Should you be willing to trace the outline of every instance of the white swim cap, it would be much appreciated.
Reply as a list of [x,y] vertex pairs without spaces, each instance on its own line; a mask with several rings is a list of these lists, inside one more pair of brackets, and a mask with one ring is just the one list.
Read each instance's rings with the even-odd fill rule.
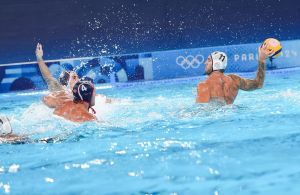
[[212,61],[213,67],[213,71],[218,70],[225,70],[227,65],[227,56],[224,52],[216,51],[212,53],[211,54]]
[[12,128],[10,124],[9,120],[6,116],[0,115],[0,135],[6,135],[12,133]]

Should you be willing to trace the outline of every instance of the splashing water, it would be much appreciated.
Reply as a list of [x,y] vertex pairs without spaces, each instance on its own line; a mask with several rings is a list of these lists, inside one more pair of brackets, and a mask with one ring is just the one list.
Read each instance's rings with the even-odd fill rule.
[[[11,118],[11,122],[15,131],[21,134],[32,133],[31,139],[46,137],[60,137],[57,142],[51,144],[37,143],[18,145],[3,144],[0,148],[0,183],[2,192],[21,193],[97,193],[101,185],[101,193],[186,194],[231,194],[235,193],[246,194],[298,194],[300,190],[294,187],[295,182],[300,181],[299,172],[299,156],[297,155],[300,141],[300,125],[297,121],[300,115],[300,88],[298,84],[299,76],[295,74],[285,78],[276,78],[268,76],[264,87],[260,90],[249,92],[240,92],[234,104],[226,106],[196,105],[193,91],[197,83],[138,86],[131,88],[116,88],[97,91],[115,100],[108,105],[103,98],[96,98],[97,117],[103,119],[105,123],[94,123],[74,124],[52,115],[53,110],[47,108],[40,101],[41,95],[23,96],[10,96],[15,101],[8,103],[1,100],[1,107],[6,108],[2,112]],[[23,186],[29,174],[31,178],[30,184]],[[15,172],[6,171],[14,164],[20,167],[14,167]],[[8,98],[1,94],[0,98]]]

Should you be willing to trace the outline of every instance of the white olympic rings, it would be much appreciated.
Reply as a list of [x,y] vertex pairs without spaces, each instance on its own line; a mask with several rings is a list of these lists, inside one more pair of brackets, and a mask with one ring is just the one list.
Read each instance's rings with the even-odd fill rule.
[[178,56],[176,59],[176,63],[184,69],[186,70],[190,68],[199,68],[200,66],[204,61],[204,56],[200,54],[199,54],[195,56],[191,55],[189,55],[185,57],[186,56]]

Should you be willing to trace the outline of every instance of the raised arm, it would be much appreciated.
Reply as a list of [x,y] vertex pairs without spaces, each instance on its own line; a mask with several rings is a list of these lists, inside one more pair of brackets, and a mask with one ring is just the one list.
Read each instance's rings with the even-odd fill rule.
[[63,88],[59,83],[52,75],[48,68],[43,59],[43,52],[42,45],[39,43],[38,43],[35,51],[38,64],[40,70],[42,75],[48,86],[48,88],[51,92],[56,91],[62,91],[63,89]]
[[259,54],[258,65],[258,70],[257,70],[255,79],[249,79],[243,78],[237,75],[231,74],[232,75],[227,75],[229,76],[237,83],[240,89],[247,91],[249,91],[262,88],[263,84],[264,84],[265,72],[265,66],[266,68],[265,62],[266,58],[272,55],[275,52],[272,50],[270,51],[266,48],[268,48],[268,45],[261,45],[258,50]]

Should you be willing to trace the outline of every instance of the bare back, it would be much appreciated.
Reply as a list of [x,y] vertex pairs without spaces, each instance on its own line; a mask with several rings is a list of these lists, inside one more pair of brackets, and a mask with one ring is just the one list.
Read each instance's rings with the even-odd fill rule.
[[[210,102],[214,100],[222,101],[227,104],[232,104],[237,96],[239,89],[246,91],[250,91],[262,88],[264,83],[265,75],[265,69],[266,67],[265,62],[266,58],[272,56],[275,52],[269,49],[267,44],[262,44],[258,49],[259,56],[258,61],[258,67],[255,78],[251,79],[243,78],[237,75],[233,74],[226,76],[222,72],[218,71],[214,71],[210,73],[209,78],[205,81],[198,84],[197,89],[197,95],[196,102],[201,103],[206,103]],[[213,70],[213,63],[210,56],[206,62],[206,66],[207,70]]]
[[58,92],[53,92],[49,94],[48,95],[43,97],[43,101],[47,106],[51,108],[55,108],[64,104],[66,100],[67,101],[72,99],[71,98],[65,91],[60,91]]
[[90,113],[85,109],[84,108],[83,104],[79,103],[77,104],[72,101],[73,100],[67,100],[69,101],[65,101],[63,105],[59,106],[55,109],[54,114],[62,117],[68,120],[75,122],[82,122],[91,121],[95,121],[98,119],[94,115]]
[[197,100],[195,100],[199,103],[207,103],[213,101],[217,101],[224,102],[227,104],[232,104],[234,101],[238,93],[239,87],[238,82],[235,81],[231,76],[227,76],[222,73],[218,72],[213,72],[210,76],[205,82],[198,84],[197,89]]

